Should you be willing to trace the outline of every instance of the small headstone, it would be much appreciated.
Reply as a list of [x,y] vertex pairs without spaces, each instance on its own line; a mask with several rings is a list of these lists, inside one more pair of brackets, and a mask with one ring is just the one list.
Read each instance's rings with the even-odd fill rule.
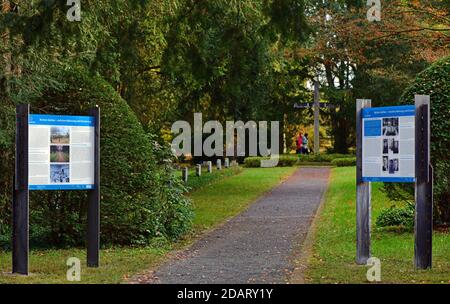
[[210,161],[207,162],[208,173],[212,173],[212,162]]
[[196,176],[199,177],[201,176],[202,165],[200,164],[199,163],[196,167]]
[[234,160],[231,162],[231,166],[234,167],[238,166],[238,164],[236,160]]
[[225,158],[224,162],[224,166],[225,168],[229,168],[230,165],[229,158]]
[[221,170],[222,168],[222,164],[221,159],[217,159],[216,164],[217,170]]
[[182,169],[182,178],[185,183],[189,182],[188,181],[188,168],[186,167]]

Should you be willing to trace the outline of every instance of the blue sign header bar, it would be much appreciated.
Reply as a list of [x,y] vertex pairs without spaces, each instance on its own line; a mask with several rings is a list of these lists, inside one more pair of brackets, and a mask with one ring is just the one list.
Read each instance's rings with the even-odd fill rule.
[[415,182],[415,178],[411,177],[362,177],[362,181],[365,182],[393,182],[406,183],[410,182],[411,183]]
[[54,184],[56,185],[29,185],[29,189],[30,191],[49,190],[93,190],[95,187],[95,185],[85,184],[82,185],[70,184],[63,185],[59,184]]
[[30,125],[65,126],[75,126],[90,127],[94,127],[95,123],[95,118],[91,116],[73,116],[55,115],[51,115],[31,114],[29,117],[29,123]]
[[408,105],[404,106],[391,106],[387,107],[369,108],[364,108],[362,111],[362,117],[365,118],[373,118],[388,117],[411,116],[415,116],[415,106],[413,105]]

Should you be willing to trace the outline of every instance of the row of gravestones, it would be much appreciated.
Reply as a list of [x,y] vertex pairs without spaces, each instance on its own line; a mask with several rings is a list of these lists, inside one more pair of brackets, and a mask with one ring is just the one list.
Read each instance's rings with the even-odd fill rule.
[[[182,167],[182,178],[185,183],[189,182],[188,181],[189,169],[188,167],[184,167],[183,169]],[[204,164],[203,165],[207,167],[207,171],[208,173],[212,173],[212,162],[210,161],[206,161],[202,163]],[[202,173],[202,164],[197,164],[196,167],[196,177],[200,177]],[[217,170],[222,170],[222,160],[217,158],[216,165]],[[225,158],[224,161],[224,165],[225,169],[230,167],[230,162],[229,158]],[[232,166],[237,164],[237,162],[233,161]]]

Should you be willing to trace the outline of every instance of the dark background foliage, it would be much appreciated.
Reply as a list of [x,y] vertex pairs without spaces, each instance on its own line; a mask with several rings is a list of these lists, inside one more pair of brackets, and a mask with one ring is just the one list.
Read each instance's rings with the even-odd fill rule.
[[434,168],[434,213],[438,222],[450,222],[450,181],[449,177],[450,167],[450,109],[449,105],[450,99],[450,57],[446,57],[437,62],[419,74],[414,82],[402,95],[401,100],[402,104],[412,104],[414,101],[414,95],[430,95],[431,103],[431,161]]

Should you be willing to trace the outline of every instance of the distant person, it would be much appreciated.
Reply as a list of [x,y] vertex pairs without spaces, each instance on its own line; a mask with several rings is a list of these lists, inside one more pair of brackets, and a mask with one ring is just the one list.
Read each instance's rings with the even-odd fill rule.
[[308,141],[309,141],[308,138],[308,133],[304,133],[306,134],[302,137],[302,153],[305,154],[309,154]]
[[296,149],[297,147],[296,152],[297,154],[301,154],[302,152],[302,133],[300,132],[296,140]]

